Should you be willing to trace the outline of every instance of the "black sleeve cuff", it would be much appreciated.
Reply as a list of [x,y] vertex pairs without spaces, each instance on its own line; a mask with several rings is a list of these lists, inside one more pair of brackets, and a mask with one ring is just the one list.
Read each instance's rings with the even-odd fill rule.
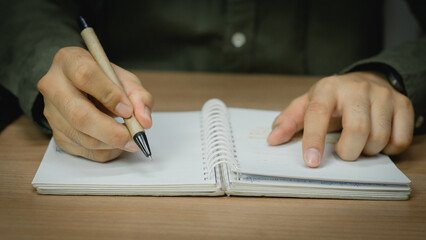
[[401,76],[395,69],[388,65],[383,63],[367,63],[359,65],[358,65],[348,71],[348,72],[365,71],[372,71],[379,72],[385,75],[388,81],[393,87],[396,90],[402,94],[407,95],[403,80]]

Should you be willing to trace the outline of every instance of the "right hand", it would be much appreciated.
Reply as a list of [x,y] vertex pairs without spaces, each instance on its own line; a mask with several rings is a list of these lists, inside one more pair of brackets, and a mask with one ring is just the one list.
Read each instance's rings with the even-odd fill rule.
[[109,79],[97,64],[87,50],[77,47],[67,47],[61,49],[56,53],[49,71],[38,83],[37,87],[44,98],[44,113],[52,129],[54,138],[57,144],[66,152],[96,161],[105,162],[114,159],[124,150],[133,152],[139,150],[126,127],[113,119],[110,115],[128,118],[133,113],[144,128],[150,128],[152,124],[151,113],[153,102],[151,94],[143,88],[139,79],[133,74],[113,64],[112,65],[124,89],[123,90]]

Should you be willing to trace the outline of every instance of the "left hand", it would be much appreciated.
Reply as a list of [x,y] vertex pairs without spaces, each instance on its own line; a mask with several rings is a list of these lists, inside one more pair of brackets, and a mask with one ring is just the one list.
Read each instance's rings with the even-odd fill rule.
[[390,155],[398,154],[407,149],[412,140],[414,125],[414,111],[411,101],[405,96],[396,91],[388,82],[382,74],[374,72],[355,72],[342,75],[332,76],[321,79],[305,94],[293,100],[290,104],[274,121],[272,131],[268,138],[268,143],[273,146],[288,142],[294,134],[303,129],[302,151],[305,163],[310,167],[318,167],[322,158],[327,131],[336,131],[342,129],[341,137],[335,146],[335,151],[342,159],[352,161],[357,159],[361,154],[374,155],[380,152]]

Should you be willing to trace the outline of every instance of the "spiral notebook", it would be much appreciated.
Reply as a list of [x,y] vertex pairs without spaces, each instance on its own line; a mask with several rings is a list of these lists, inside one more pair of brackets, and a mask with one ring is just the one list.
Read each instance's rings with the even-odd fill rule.
[[334,144],[339,138],[338,134],[327,134],[324,157],[320,167],[313,169],[306,166],[302,158],[301,137],[296,135],[289,143],[279,146],[269,146],[266,141],[273,120],[280,112],[237,108],[229,108],[219,99],[211,99],[205,103],[201,111],[179,112],[161,112],[152,114],[154,125],[147,133],[153,155],[152,161],[144,157],[142,153],[124,153],[116,160],[105,163],[98,163],[67,154],[58,147],[52,138],[32,183],[39,194],[90,195],[142,195],[165,196],[216,196],[227,195],[317,198],[401,200],[409,199],[410,190],[410,181],[394,164],[388,156],[360,157],[356,162],[347,162],[340,159],[333,151]]

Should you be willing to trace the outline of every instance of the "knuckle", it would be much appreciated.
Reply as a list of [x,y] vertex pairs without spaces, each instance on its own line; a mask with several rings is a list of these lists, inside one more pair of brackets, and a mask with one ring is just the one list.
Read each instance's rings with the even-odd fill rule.
[[317,84],[316,83],[312,89],[313,92],[322,91],[329,92],[333,90],[336,87],[339,80],[338,76],[328,76],[330,77],[321,78],[323,79],[319,80]]
[[377,86],[377,95],[386,102],[390,102],[390,101],[392,98],[393,94],[392,90],[387,87],[381,86]]
[[92,70],[94,66],[93,65],[91,62],[87,61],[88,62],[81,63],[76,66],[74,74],[74,84],[81,89],[82,88],[89,83],[90,80],[92,76],[93,72]]
[[120,102],[121,94],[121,90],[118,89],[118,87],[111,87],[103,94],[100,100],[105,106],[114,107],[115,107],[118,102]]
[[71,48],[69,47],[65,47],[60,49],[59,49],[56,53],[54,57],[54,60],[60,60],[58,61],[65,59],[68,55],[69,57],[69,55]]
[[310,112],[314,113],[318,115],[328,115],[330,114],[330,110],[328,106],[325,104],[319,101],[311,101],[308,106],[307,109],[308,112]]
[[347,148],[345,147],[339,147],[341,148],[336,148],[336,152],[340,158],[346,161],[354,161],[358,158],[359,154],[353,152]]
[[123,71],[124,76],[126,79],[140,83],[140,81],[138,77],[133,73],[129,71]]
[[153,97],[152,94],[146,91],[144,92],[145,96],[145,100],[147,103],[151,103],[151,105],[153,101]]
[[[387,140],[389,138],[391,126],[392,126],[392,118],[387,116],[387,114],[386,113],[382,113],[378,116],[382,119],[378,120],[377,121],[377,128],[379,128],[380,133],[376,133],[380,135],[381,135],[386,136]],[[380,137],[382,136],[378,136]]]
[[100,147],[101,143],[100,141],[94,138],[86,136],[82,136],[80,139],[80,142],[82,146],[88,149],[98,149]]
[[89,114],[85,109],[74,104],[70,104],[69,113],[69,118],[71,125],[78,129],[84,129],[89,119]]
[[379,132],[381,133],[376,133],[371,135],[369,140],[367,140],[375,145],[378,145],[385,146],[387,142],[388,143],[390,136],[391,135],[385,132]]
[[37,89],[38,89],[40,93],[44,95],[47,89],[47,85],[46,87],[47,83],[46,84],[47,80],[47,75],[43,76],[38,82],[37,85]]
[[413,109],[412,103],[410,99],[404,95],[401,95],[400,99],[399,100],[399,101],[402,106],[403,107],[409,109]]
[[371,133],[364,148],[363,153],[367,155],[375,155],[384,149],[387,144],[389,143],[390,139],[390,131],[386,131],[385,130],[381,131],[377,131],[373,133]]
[[72,96],[64,94],[63,92],[59,91],[55,92],[53,92],[49,97],[49,101],[47,101],[53,104],[51,105],[54,105],[68,107],[71,105],[72,105]]
[[43,115],[45,116],[47,120],[51,119],[52,115],[51,117],[51,111],[45,106],[43,110]]
[[371,128],[369,118],[366,116],[359,116],[357,117],[353,117],[349,119],[345,119],[343,123],[343,128],[352,133],[361,134],[365,134],[369,132]]
[[360,92],[368,92],[370,90],[371,86],[369,82],[362,80],[358,80],[353,82],[353,89]]
[[71,128],[67,128],[63,129],[63,134],[76,143],[81,144],[79,145],[83,145],[80,143],[80,138],[78,133],[75,129]]
[[57,60],[62,61],[67,59],[71,56],[73,55],[78,57],[78,56],[83,54],[81,53],[85,53],[87,52],[85,49],[78,47],[63,47],[57,51],[54,57],[54,61]]
[[150,107],[152,107],[154,103],[153,97],[152,94],[147,91],[142,91],[141,89],[142,98],[144,102],[144,104]]
[[130,139],[130,135],[126,129],[120,129],[122,128],[115,130],[111,131],[110,137],[108,140],[107,144],[111,146],[113,146],[119,148],[123,147]]
[[391,100],[393,95],[393,93],[390,89],[386,88],[384,90],[383,88],[381,95],[382,93],[382,98],[386,100],[387,102]]
[[329,76],[327,77],[326,77],[322,79],[321,79],[319,83],[322,85],[327,86],[336,86],[334,85],[338,82],[336,81],[340,81],[338,76]]
[[138,88],[136,88],[130,89],[127,93],[130,98],[134,100],[141,101],[147,106],[151,108],[153,106],[154,102],[152,94],[150,93],[142,87]]
[[394,149],[395,153],[392,154],[397,154],[403,151],[408,148],[411,143],[411,138],[397,138],[399,139],[394,139],[391,143]]
[[138,87],[133,88],[128,91],[129,96],[130,95],[134,95],[139,96],[145,98],[152,97],[150,93],[143,88],[142,86],[138,86]]

